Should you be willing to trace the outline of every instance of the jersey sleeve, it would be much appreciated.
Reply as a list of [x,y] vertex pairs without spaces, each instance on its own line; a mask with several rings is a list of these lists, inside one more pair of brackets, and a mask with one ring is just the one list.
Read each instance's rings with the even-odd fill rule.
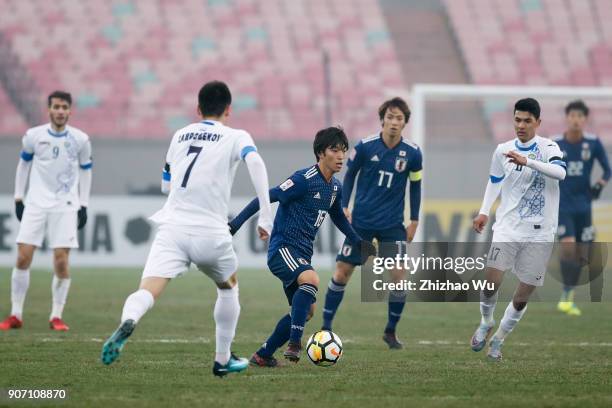
[[549,163],[558,165],[566,169],[566,163],[563,159],[563,153],[557,143],[552,141],[547,144],[547,154],[546,161]]
[[91,143],[88,136],[86,137],[83,143],[79,152],[79,162],[80,168],[84,170],[91,169],[93,165],[92,158],[92,152]]
[[421,149],[417,148],[415,156],[415,161],[414,159],[409,170],[409,178],[411,182],[419,181],[422,179],[423,159]]
[[240,160],[244,160],[247,154],[254,151],[258,151],[251,136],[248,132],[244,131],[239,131],[237,139],[234,148],[233,157],[236,161]]
[[505,177],[504,166],[504,159],[501,150],[501,145],[498,146],[493,154],[490,169],[489,175],[491,183],[498,183],[502,181]]
[[329,211],[330,216],[333,222],[336,226],[347,238],[350,242],[354,244],[358,244],[362,239],[353,228],[342,210],[341,204],[340,204],[342,196],[342,188],[343,187],[339,186],[338,191],[338,196],[331,207]]
[[365,155],[363,151],[364,147],[362,142],[360,142],[351,150],[347,164],[347,171],[344,178],[344,183],[345,192],[343,196],[342,195],[341,206],[344,208],[348,208],[349,203],[350,199],[354,186],[355,179],[363,163],[363,159]]
[[27,131],[22,140],[22,146],[21,157],[24,161],[28,162],[32,160],[34,156],[34,148],[35,144],[34,135],[29,131]]
[[[286,203],[296,199],[304,195],[307,191],[307,186],[304,176],[296,173],[278,186],[273,188],[269,191],[271,203],[276,202]],[[239,230],[244,223],[260,209],[260,204],[258,198],[255,198],[233,219],[228,223],[232,235]]]
[[595,146],[595,158],[601,166],[603,171],[602,178],[603,180],[608,181],[611,175],[611,171],[607,154],[604,147],[599,138],[597,138]]
[[270,194],[271,201],[278,201],[284,204],[297,199],[305,195],[308,189],[305,177],[300,174],[296,173],[278,186],[271,189]]

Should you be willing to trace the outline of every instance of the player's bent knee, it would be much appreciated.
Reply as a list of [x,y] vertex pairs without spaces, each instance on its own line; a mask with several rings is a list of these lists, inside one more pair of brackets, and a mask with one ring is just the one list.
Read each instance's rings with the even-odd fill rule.
[[16,267],[19,269],[29,269],[30,266],[32,261],[32,256],[28,254],[23,254],[19,253],[17,258]]
[[68,258],[67,256],[63,256],[61,257],[56,257],[54,261],[55,272],[58,277],[63,279],[68,278],[69,273],[68,270]]
[[35,248],[34,246],[22,244],[18,244],[18,253],[17,257],[16,266],[19,269],[28,269],[31,265]]
[[319,278],[317,273],[313,270],[306,270],[301,273],[298,278],[298,284],[308,284],[313,285],[317,287],[319,287]]

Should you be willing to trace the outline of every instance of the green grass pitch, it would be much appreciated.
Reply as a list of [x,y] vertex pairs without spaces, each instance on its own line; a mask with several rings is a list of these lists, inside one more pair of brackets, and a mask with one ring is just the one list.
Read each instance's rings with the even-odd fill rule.
[[[274,406],[307,407],[322,406],[345,407],[469,407],[482,406],[503,407],[612,406],[612,304],[583,304],[583,317],[574,318],[559,314],[552,303],[531,303],[526,315],[505,343],[503,363],[486,362],[484,352],[474,353],[469,348],[469,339],[479,319],[478,304],[407,304],[398,332],[406,347],[400,351],[389,351],[380,338],[386,319],[386,303],[360,303],[358,273],[351,283],[337,317],[335,331],[344,341],[345,353],[341,361],[332,368],[315,367],[304,357],[300,363],[276,369],[249,368],[246,372],[220,379],[212,376],[211,369],[214,352],[214,326],[212,310],[216,294],[212,281],[194,271],[173,282],[155,306],[140,323],[118,362],[108,367],[101,365],[99,358],[102,342],[117,326],[124,300],[137,286],[141,270],[131,269],[74,269],[72,286],[64,316],[72,331],[65,333],[50,333],[47,322],[50,309],[50,271],[33,270],[25,309],[23,329],[0,333],[0,405],[19,406],[27,403],[6,400],[6,389],[66,389],[68,401],[56,402],[61,406],[143,406],[269,407]],[[248,357],[265,339],[287,307],[280,282],[265,270],[241,270],[239,274],[242,311],[234,347],[237,354]],[[9,311],[10,269],[0,269],[0,314],[4,317]],[[321,326],[320,312],[330,272],[323,272],[316,316],[307,326],[306,336]],[[499,320],[506,304],[499,304],[495,316]]]

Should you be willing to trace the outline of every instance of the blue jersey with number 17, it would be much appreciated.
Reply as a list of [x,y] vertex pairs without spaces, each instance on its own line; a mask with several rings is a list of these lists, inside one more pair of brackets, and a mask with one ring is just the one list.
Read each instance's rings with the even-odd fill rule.
[[419,193],[414,201],[411,193],[411,219],[417,220],[420,206],[420,184],[422,169],[422,154],[418,146],[404,139],[393,148],[387,147],[380,133],[361,140],[355,147],[349,157],[347,173],[344,182],[345,190],[342,201],[342,207],[347,209],[355,177],[359,173],[352,215],[352,223],[356,228],[371,230],[383,230],[403,225],[406,189],[408,180],[418,185]]

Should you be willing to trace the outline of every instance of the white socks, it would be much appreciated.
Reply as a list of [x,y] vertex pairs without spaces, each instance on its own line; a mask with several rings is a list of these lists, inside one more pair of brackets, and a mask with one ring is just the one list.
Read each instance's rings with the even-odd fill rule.
[[11,314],[22,320],[23,308],[27,291],[30,283],[30,273],[29,269],[22,270],[22,269],[13,268],[11,283],[11,295],[12,309]]
[[133,293],[126,299],[121,318],[122,323],[129,319],[134,320],[136,324],[146,312],[154,306],[154,297],[148,290],[140,289]]
[[54,274],[52,282],[52,311],[50,317],[50,321],[54,318],[59,318],[61,319],[64,307],[67,297],[71,282],[71,278],[64,278],[66,279],[59,278]]
[[494,319],[493,318],[494,312],[498,297],[498,291],[492,297],[486,297],[482,291],[480,297],[481,324],[489,326],[493,324]]
[[218,295],[214,310],[214,318],[216,325],[216,349],[215,360],[224,366],[229,361],[230,355],[231,345],[234,338],[240,312],[238,284],[233,289],[217,289]]
[[527,308],[527,305],[520,311],[516,310],[514,306],[512,300],[507,307],[504,314],[499,327],[494,336],[503,341],[507,334],[509,334],[520,320],[524,314]]

